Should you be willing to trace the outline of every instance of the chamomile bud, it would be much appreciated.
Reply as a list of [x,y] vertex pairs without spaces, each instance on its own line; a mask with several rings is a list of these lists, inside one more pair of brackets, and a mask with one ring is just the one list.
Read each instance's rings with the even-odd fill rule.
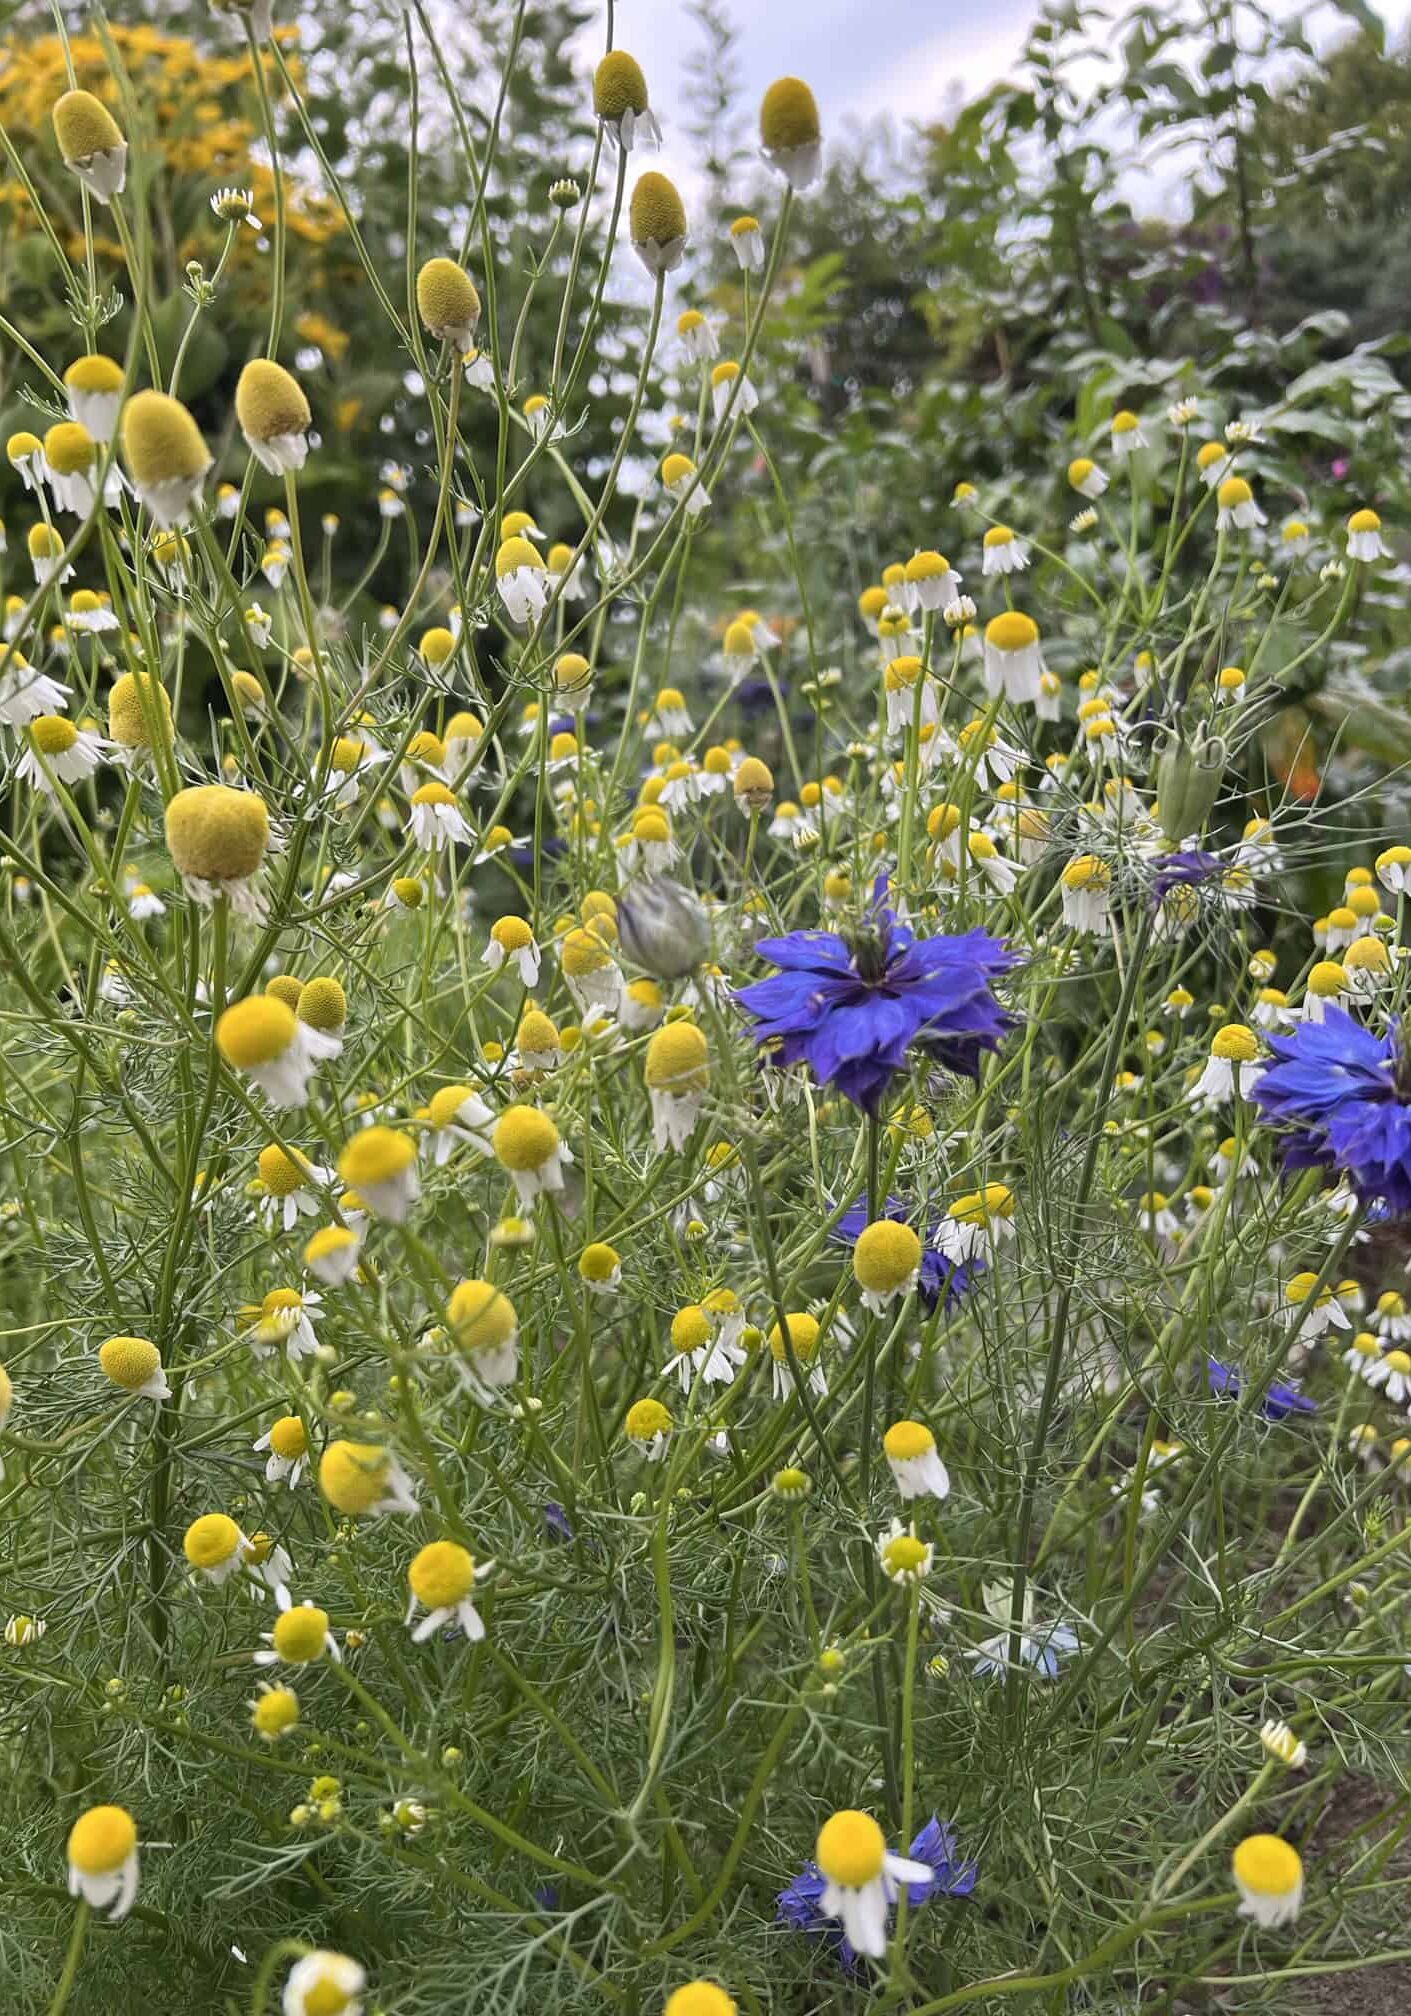
[[640,177],[633,191],[629,208],[629,231],[634,250],[650,274],[658,278],[675,269],[684,257],[687,225],[684,207],[675,185],[665,176],[656,171],[650,171]]
[[99,99],[86,90],[76,89],[65,92],[55,103],[51,116],[58,147],[65,164],[96,199],[107,205],[125,187],[128,146],[116,121]]
[[1261,1726],[1259,1733],[1260,1743],[1267,1754],[1291,1770],[1303,1769],[1307,1762],[1308,1753],[1306,1744],[1298,1738],[1287,1723],[1276,1719],[1268,1719]]
[[298,382],[286,369],[270,359],[260,358],[249,361],[240,373],[235,396],[236,416],[251,454],[267,472],[277,476],[297,471],[305,465],[312,417],[308,401]]
[[481,301],[477,290],[463,268],[450,258],[442,256],[425,261],[417,275],[416,294],[418,313],[429,334],[437,340],[450,341],[461,354],[472,349],[481,313]]
[[821,168],[821,131],[817,105],[811,88],[797,77],[788,76],[775,80],[765,92],[760,109],[759,128],[762,152],[795,190],[805,189],[818,179]]
[[143,390],[130,397],[121,415],[121,439],[124,458],[138,499],[148,509],[160,528],[168,531],[186,523],[214,459],[194,419],[182,402],[159,391]]

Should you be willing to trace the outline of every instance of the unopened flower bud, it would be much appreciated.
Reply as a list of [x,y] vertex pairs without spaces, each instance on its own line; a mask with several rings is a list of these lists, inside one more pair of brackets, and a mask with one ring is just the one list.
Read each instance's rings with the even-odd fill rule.
[[655,978],[666,980],[683,978],[699,965],[709,947],[709,923],[703,907],[694,894],[670,879],[660,877],[637,884],[617,904],[617,924],[621,946],[628,959]]

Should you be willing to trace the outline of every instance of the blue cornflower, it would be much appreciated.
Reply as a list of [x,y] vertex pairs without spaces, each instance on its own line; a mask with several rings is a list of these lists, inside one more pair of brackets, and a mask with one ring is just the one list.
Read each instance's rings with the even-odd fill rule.
[[1252,1098],[1265,1118],[1293,1129],[1285,1157],[1301,1166],[1320,1163],[1345,1172],[1364,1205],[1380,1200],[1395,1215],[1411,1211],[1411,1061],[1404,1055],[1396,1023],[1383,1036],[1366,1029],[1343,1010],[1329,1006],[1322,1022],[1307,1021],[1289,1036],[1269,1036],[1269,1046],[1275,1060],[1253,1087]]
[[[1318,1411],[1316,1402],[1304,1394],[1295,1383],[1276,1381],[1269,1387],[1260,1404],[1260,1413],[1270,1422],[1282,1421],[1293,1415],[1311,1415]],[[1242,1376],[1238,1368],[1227,1366],[1212,1357],[1207,1360],[1208,1381],[1211,1392],[1217,1397],[1238,1399],[1242,1388]]]
[[[954,1261],[932,1245],[937,1225],[909,1209],[904,1200],[891,1195],[887,1200],[882,1215],[886,1219],[913,1225],[922,1238],[922,1256],[917,1286],[921,1300],[930,1310],[942,1302],[949,1310],[969,1292],[984,1269],[983,1261],[973,1259],[963,1263]],[[843,1213],[830,1230],[829,1238],[837,1243],[853,1246],[862,1232],[871,1221],[866,1203],[861,1201]]]
[[995,1049],[1011,1022],[994,997],[991,984],[1018,961],[1006,945],[980,930],[919,940],[881,900],[885,884],[880,884],[871,915],[853,943],[827,930],[804,930],[758,941],[754,950],[781,971],[736,993],[736,1000],[755,1020],[755,1041],[773,1046],[774,1060],[784,1066],[807,1061],[819,1083],[832,1084],[862,1110],[874,1113],[894,1074],[905,1069],[907,1049],[917,1042],[940,1064],[961,1075],[976,1077],[982,1052]]
[[[951,1827],[933,1816],[914,1839],[908,1852],[909,1859],[928,1865],[932,1873],[927,1880],[906,1884],[909,1906],[914,1909],[939,1896],[969,1896],[978,1882],[979,1869],[977,1861],[958,1859],[956,1841]],[[837,1949],[843,1964],[852,1970],[859,1965],[858,1956],[835,1918],[824,1915],[820,1903],[828,1882],[815,1862],[806,1861],[799,1875],[778,1896],[778,1921],[797,1930],[821,1935]]]

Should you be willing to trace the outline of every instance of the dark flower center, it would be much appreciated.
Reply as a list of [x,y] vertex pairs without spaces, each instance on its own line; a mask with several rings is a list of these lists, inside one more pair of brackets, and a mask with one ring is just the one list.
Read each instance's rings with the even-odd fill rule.
[[877,985],[885,976],[888,964],[889,948],[887,936],[873,929],[864,929],[855,935],[849,942],[853,964],[859,977],[869,984]]

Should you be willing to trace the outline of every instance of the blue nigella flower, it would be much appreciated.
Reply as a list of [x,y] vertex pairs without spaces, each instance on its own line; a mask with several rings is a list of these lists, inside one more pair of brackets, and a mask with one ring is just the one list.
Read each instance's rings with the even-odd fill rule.
[[571,1542],[574,1537],[573,1527],[563,1506],[556,1501],[546,1501],[543,1510],[546,1537],[549,1541],[563,1543]]
[[782,970],[736,993],[736,1001],[755,1019],[754,1039],[774,1046],[774,1060],[785,1066],[806,1061],[820,1083],[833,1084],[856,1105],[873,1114],[894,1074],[905,1069],[907,1049],[919,1043],[936,1061],[958,1074],[975,1077],[983,1051],[996,1049],[1011,1022],[992,994],[993,981],[1018,962],[1008,947],[979,928],[966,934],[918,939],[881,900],[886,884],[880,882],[870,918],[853,943],[830,931],[804,930],[758,941],[754,951]]
[[1186,849],[1154,858],[1151,865],[1157,871],[1152,885],[1153,895],[1158,902],[1173,888],[1179,886],[1198,886],[1223,874],[1225,865],[1218,856],[1200,849]]
[[1322,1023],[1307,1021],[1289,1036],[1269,1036],[1269,1046],[1275,1060],[1253,1088],[1253,1100],[1265,1118],[1293,1129],[1285,1157],[1299,1166],[1321,1164],[1345,1172],[1363,1204],[1381,1200],[1394,1215],[1411,1211],[1411,1075],[1395,1023],[1383,1036],[1372,1033],[1339,1008],[1329,1007]]
[[[885,1218],[914,1226],[923,1242],[918,1287],[921,1300],[930,1309],[943,1302],[947,1308],[953,1307],[968,1293],[984,1270],[984,1262],[976,1259],[963,1263],[955,1262],[932,1246],[935,1226],[920,1220],[899,1197],[889,1197],[881,1215]],[[865,1200],[851,1207],[836,1221],[829,1234],[831,1241],[852,1247],[871,1220]]]
[[[1269,1387],[1260,1405],[1260,1413],[1270,1422],[1282,1421],[1293,1415],[1310,1415],[1318,1412],[1317,1403],[1303,1393],[1295,1383],[1276,1381]],[[1213,1395],[1237,1400],[1242,1389],[1242,1376],[1238,1368],[1227,1366],[1212,1357],[1207,1360],[1208,1384]]]
[[[909,1906],[914,1909],[940,1896],[968,1896],[974,1890],[980,1874],[977,1861],[958,1859],[953,1829],[933,1816],[913,1840],[907,1856],[928,1865],[932,1872],[929,1880],[907,1884]],[[844,1965],[851,1969],[858,1967],[859,1959],[836,1919],[823,1915],[820,1904],[827,1880],[814,1862],[806,1861],[798,1876],[778,1896],[778,1921],[794,1929],[823,1936],[829,1944],[835,1946]]]

